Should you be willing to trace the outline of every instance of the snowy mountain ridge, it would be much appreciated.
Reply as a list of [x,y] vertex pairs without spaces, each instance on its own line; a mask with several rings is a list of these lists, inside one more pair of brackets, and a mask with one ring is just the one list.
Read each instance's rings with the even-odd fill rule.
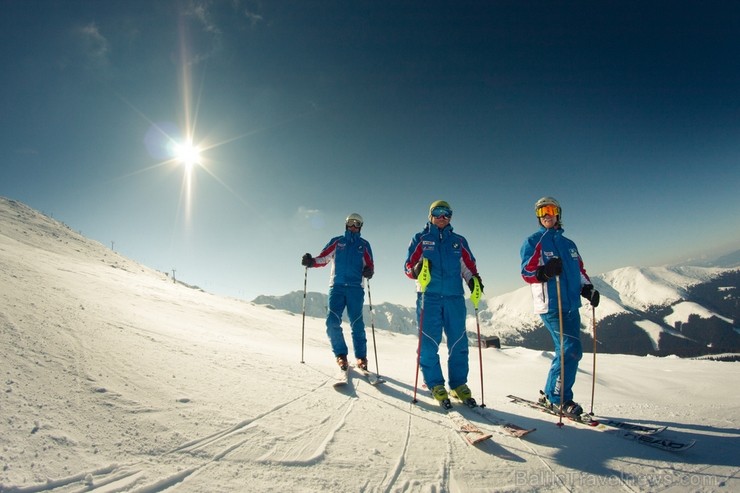
[[[678,349],[682,356],[696,356],[721,352],[740,353],[740,341],[735,330],[737,326],[740,270],[737,266],[708,266],[675,265],[652,267],[624,267],[591,277],[601,296],[601,303],[595,312],[599,325],[606,319],[606,333],[600,350],[606,352],[637,354],[663,354],[667,348],[675,348],[671,343],[662,348],[660,342],[664,338],[682,339]],[[481,300],[478,317],[482,336],[497,336],[504,342],[534,349],[547,349],[551,344],[538,315],[533,313],[530,289],[526,284],[517,290]],[[374,321],[375,327],[405,334],[417,333],[415,308],[385,303],[373,307],[372,315],[365,306],[365,320],[367,325]],[[303,292],[296,291],[283,296],[262,296],[255,298],[253,302],[296,313],[302,313]],[[687,337],[679,332],[691,320],[694,316],[713,326],[711,331],[723,331],[721,344],[709,337],[703,337],[701,333]],[[326,317],[327,295],[310,291],[307,296],[306,315],[321,318]],[[591,306],[584,301],[581,311],[584,335],[591,338],[593,322]],[[472,304],[468,303],[468,329],[472,334],[477,332]],[[610,342],[609,331],[627,333],[630,341],[627,345],[615,334]],[[696,293],[703,286],[713,286],[710,295],[704,294],[698,299]],[[478,338],[471,337],[471,343],[475,343]],[[636,328],[641,334],[631,333]]]
[[686,298],[688,288],[715,278],[729,270],[727,269],[712,267],[682,266],[645,267],[626,267],[613,270],[594,277],[602,282],[597,284],[602,294],[616,301],[625,308],[644,310],[654,306],[669,305]]
[[[709,267],[677,265],[656,267],[625,267],[592,277],[595,287],[601,292],[601,303],[594,311],[586,301],[581,309],[582,327],[585,347],[591,347],[588,339],[593,337],[594,314],[599,331],[600,351],[617,353],[665,355],[674,352],[682,356],[695,356],[725,352],[740,353],[740,338],[735,330],[740,313],[738,308],[740,271],[737,267]],[[535,349],[546,349],[551,343],[538,317],[532,313],[531,298],[528,285],[516,291],[488,300],[487,307],[481,312],[482,332],[498,335],[504,341]]]

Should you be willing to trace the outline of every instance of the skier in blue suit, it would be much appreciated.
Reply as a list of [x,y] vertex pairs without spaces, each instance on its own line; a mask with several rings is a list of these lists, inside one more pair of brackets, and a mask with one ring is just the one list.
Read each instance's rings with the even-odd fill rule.
[[467,381],[469,369],[468,352],[468,341],[465,324],[466,316],[463,281],[473,290],[475,277],[483,289],[483,285],[478,274],[475,259],[464,237],[454,232],[451,224],[452,210],[448,202],[439,200],[432,203],[429,209],[428,221],[424,229],[411,239],[405,264],[405,274],[412,279],[418,278],[425,258],[429,262],[431,279],[423,294],[423,320],[421,320],[422,300],[421,287],[417,281],[417,316],[420,326],[421,337],[419,363],[425,383],[435,399],[442,403],[449,400],[438,352],[444,330],[448,348],[448,380],[452,395],[465,402],[474,403]]
[[[535,203],[535,213],[541,228],[525,240],[520,250],[522,278],[531,286],[535,312],[540,315],[554,342],[554,356],[540,402],[547,407],[560,409],[562,388],[562,411],[579,416],[583,411],[582,406],[573,401],[573,388],[582,354],[582,347],[580,337],[580,317],[581,297],[588,299],[593,307],[598,306],[600,298],[585,270],[582,259],[574,242],[564,236],[561,220],[562,210],[558,201],[551,197],[543,197]],[[562,353],[565,374],[561,378],[560,314],[562,309],[563,342]],[[558,279],[560,284],[560,300],[558,300]]]
[[328,301],[328,312],[326,321],[327,333],[337,363],[343,371],[348,368],[348,348],[341,327],[342,316],[345,308],[350,322],[354,353],[359,367],[367,371],[367,344],[362,310],[364,302],[364,278],[371,279],[374,273],[374,263],[370,243],[360,236],[364,220],[359,214],[353,213],[346,218],[344,234],[333,238],[329,241],[318,256],[313,257],[307,252],[302,258],[302,265],[309,267],[323,267],[332,263]]

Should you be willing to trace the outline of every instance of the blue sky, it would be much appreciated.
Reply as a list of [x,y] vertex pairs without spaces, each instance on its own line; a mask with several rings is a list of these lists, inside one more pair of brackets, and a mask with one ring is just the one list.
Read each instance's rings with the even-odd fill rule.
[[[371,285],[373,302],[414,303],[414,285],[401,273],[410,237],[424,226],[430,202],[447,199],[454,209],[453,228],[469,240],[489,297],[520,287],[518,247],[537,226],[531,206],[541,195],[553,195],[563,204],[566,235],[576,241],[591,275],[630,265],[659,265],[738,249],[740,226],[735,210],[740,180],[740,7],[732,2],[320,1],[129,1],[125,2],[8,0],[0,18],[0,122],[0,195],[24,202],[125,255],[215,293],[251,299],[260,294],[280,295],[303,288],[302,253],[317,253],[332,236],[343,233],[345,216],[356,211],[366,219],[362,235],[372,243],[377,266]],[[171,145],[190,137],[201,148],[200,162],[190,170],[174,158]],[[326,292],[329,269],[309,270],[308,290]]]

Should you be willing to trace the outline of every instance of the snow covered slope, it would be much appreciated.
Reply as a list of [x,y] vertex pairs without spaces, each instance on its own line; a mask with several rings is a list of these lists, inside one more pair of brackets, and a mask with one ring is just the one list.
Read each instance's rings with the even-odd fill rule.
[[[594,408],[603,415],[670,427],[665,437],[699,442],[683,454],[664,452],[570,423],[559,429],[554,418],[507,402],[507,393],[535,397],[552,358],[550,353],[519,348],[487,349],[481,355],[482,379],[476,350],[471,355],[470,386],[494,415],[538,430],[523,440],[502,436],[491,423],[462,408],[464,415],[495,436],[476,448],[465,443],[422,388],[413,404],[416,337],[377,330],[377,361],[371,356],[371,368],[384,375],[388,383],[374,387],[356,375],[342,392],[331,387],[335,367],[320,318],[307,318],[304,327],[301,316],[210,294],[174,282],[167,276],[131,261],[22,205],[0,198],[0,356],[2,375],[0,406],[0,492],[42,492],[324,492],[328,491],[413,492],[537,491],[612,492],[615,488],[635,492],[704,492],[740,490],[739,444],[740,364],[670,358],[599,355]],[[592,359],[586,355],[574,391],[585,408],[591,407]]]

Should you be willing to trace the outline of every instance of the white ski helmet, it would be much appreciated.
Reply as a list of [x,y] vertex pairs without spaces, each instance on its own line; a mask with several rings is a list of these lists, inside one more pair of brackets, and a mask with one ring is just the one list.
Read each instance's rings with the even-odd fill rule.
[[346,217],[345,224],[347,225],[351,221],[355,221],[359,222],[359,228],[361,229],[364,223],[362,216],[356,213],[353,213]]
[[[562,215],[562,208],[559,203],[555,198],[549,196],[545,196],[536,201],[534,208],[535,213],[537,216],[537,212],[541,207],[549,205],[557,207],[559,211],[557,215],[557,223],[561,223]],[[540,218],[538,216],[538,224]]]

